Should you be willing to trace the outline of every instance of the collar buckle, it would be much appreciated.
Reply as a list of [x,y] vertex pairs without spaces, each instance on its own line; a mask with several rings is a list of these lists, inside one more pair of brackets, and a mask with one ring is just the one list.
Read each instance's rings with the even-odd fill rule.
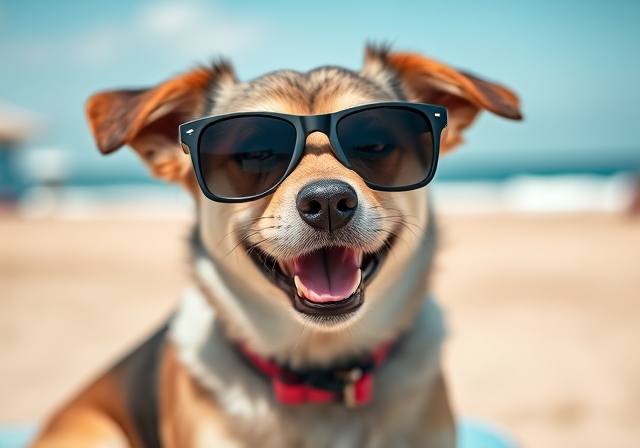
[[363,375],[363,370],[359,367],[355,367],[345,371],[340,371],[336,373],[336,376],[342,380],[344,384],[343,387],[343,401],[345,405],[350,408],[354,408],[359,404],[356,395],[356,385]]

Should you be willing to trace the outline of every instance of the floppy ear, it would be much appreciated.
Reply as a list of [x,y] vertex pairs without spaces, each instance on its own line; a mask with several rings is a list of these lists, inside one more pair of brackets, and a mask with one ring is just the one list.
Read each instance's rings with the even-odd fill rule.
[[367,66],[390,69],[398,77],[402,90],[410,101],[436,104],[446,107],[448,111],[448,125],[442,137],[441,151],[446,152],[463,142],[462,134],[465,129],[470,126],[480,111],[485,109],[502,117],[517,120],[522,118],[518,97],[506,87],[484,80],[470,74],[456,70],[441,63],[413,53],[397,53],[384,49],[369,47],[366,54],[365,71]]
[[146,164],[154,177],[170,182],[179,182],[189,189],[197,187],[189,156],[185,155],[179,145],[178,132],[178,124],[200,117],[206,112],[208,92],[219,82],[236,82],[232,69],[227,63],[220,63],[206,68],[199,68],[149,89],[105,91],[95,94],[88,100],[86,111],[92,134],[100,151],[104,154],[109,154],[126,144],[132,147]]

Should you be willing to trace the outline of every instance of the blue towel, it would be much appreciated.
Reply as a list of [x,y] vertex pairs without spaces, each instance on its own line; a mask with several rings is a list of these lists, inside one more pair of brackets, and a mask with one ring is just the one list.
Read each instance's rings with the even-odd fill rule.
[[459,421],[457,427],[457,441],[458,448],[518,448],[517,444],[501,430],[495,426],[477,419],[466,418]]
[[36,434],[37,429],[35,425],[23,424],[19,425],[0,425],[0,448],[24,448],[33,438]]

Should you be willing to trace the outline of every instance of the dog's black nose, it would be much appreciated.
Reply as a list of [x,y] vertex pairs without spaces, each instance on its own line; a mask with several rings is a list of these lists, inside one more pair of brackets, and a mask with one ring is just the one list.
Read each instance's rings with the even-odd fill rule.
[[358,198],[355,190],[345,182],[333,179],[312,182],[303,187],[297,195],[296,205],[299,213],[303,220],[316,229],[328,231],[334,231],[346,225],[354,215],[358,204]]

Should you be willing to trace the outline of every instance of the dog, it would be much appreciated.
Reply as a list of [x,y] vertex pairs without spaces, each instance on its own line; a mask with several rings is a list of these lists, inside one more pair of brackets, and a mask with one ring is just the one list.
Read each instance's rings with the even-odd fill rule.
[[463,143],[463,133],[483,109],[508,119],[521,120],[519,100],[511,90],[417,54],[396,52],[385,46],[368,46],[361,71],[325,66],[307,72],[277,71],[248,82],[239,82],[230,64],[223,60],[192,70],[149,89],[104,91],[91,97],[87,105],[88,121],[99,150],[106,155],[125,145],[134,149],[155,177],[184,186],[197,203],[197,224],[190,241],[192,281],[167,324],[52,417],[33,444],[36,448],[51,447],[454,447],[455,425],[440,364],[440,349],[445,333],[441,312],[430,295],[429,279],[436,243],[436,226],[426,184],[433,176],[438,158]]

